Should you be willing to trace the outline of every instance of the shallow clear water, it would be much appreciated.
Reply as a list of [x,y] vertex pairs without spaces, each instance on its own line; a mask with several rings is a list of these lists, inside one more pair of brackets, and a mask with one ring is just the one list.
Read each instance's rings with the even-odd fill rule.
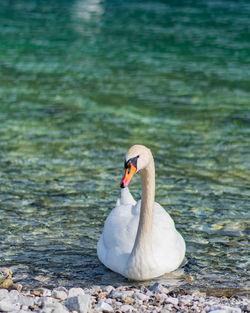
[[[248,1],[181,1],[117,1],[12,1],[2,0],[0,4],[0,164],[1,168],[0,181],[0,265],[13,269],[15,280],[32,288],[40,286],[106,284],[128,284],[126,280],[103,267],[96,257],[96,245],[105,219],[119,196],[119,182],[123,173],[124,154],[131,144],[140,143],[150,147],[155,157],[156,167],[156,199],[172,216],[186,241],[188,263],[183,270],[195,280],[185,283],[187,289],[227,290],[232,293],[246,292],[247,288],[248,242],[247,221],[249,217],[250,179],[249,157],[250,135],[250,32],[249,27],[250,5]],[[133,180],[130,188],[136,199],[140,197],[139,177]],[[174,283],[175,279],[160,278],[163,282]]]

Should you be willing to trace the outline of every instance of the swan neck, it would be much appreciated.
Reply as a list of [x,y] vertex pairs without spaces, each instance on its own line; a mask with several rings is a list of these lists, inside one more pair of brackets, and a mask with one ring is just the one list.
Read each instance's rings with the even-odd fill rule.
[[142,280],[150,278],[155,267],[155,262],[153,254],[152,243],[153,210],[154,210],[155,182],[155,173],[153,157],[147,167],[146,167],[140,171],[142,192],[142,198],[141,203],[139,224],[135,241],[132,251],[127,264],[127,277],[135,278],[139,280]]
[[143,246],[143,249],[147,250],[148,253],[152,254],[152,233],[153,211],[154,207],[155,189],[155,173],[154,162],[153,157],[151,161],[147,167],[140,171],[142,193],[141,202],[140,217],[138,229],[134,247],[134,249],[139,249],[139,246]]
[[154,162],[153,157],[152,159],[148,166],[141,171],[140,173],[141,179],[142,197],[141,212],[143,216],[148,214],[153,213],[154,202],[155,194],[155,173]]

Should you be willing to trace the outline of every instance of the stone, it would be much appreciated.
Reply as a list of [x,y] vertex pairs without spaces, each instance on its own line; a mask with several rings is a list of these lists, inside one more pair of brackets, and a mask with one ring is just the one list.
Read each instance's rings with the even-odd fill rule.
[[18,302],[21,306],[24,306],[31,307],[35,305],[35,298],[31,296],[27,296],[19,295]]
[[128,297],[126,299],[125,297],[124,303],[129,304],[133,304],[135,302],[134,298]]
[[100,298],[104,298],[109,294],[106,292],[101,292],[97,294],[97,297]]
[[96,311],[101,312],[112,312],[114,311],[111,305],[109,304],[104,301],[100,301],[97,305],[95,309]]
[[5,312],[18,311],[20,308],[20,304],[16,303],[12,303],[12,302],[8,300],[10,299],[4,299],[0,301],[0,312]]
[[12,271],[10,269],[6,268],[0,268],[0,288],[8,289],[11,285],[12,287],[13,282],[12,277]]
[[42,293],[39,291],[35,290],[34,289],[31,293],[36,296],[41,297],[42,297]]
[[193,297],[189,295],[185,295],[180,298],[182,304],[183,303],[184,305],[188,305],[191,304]]
[[106,297],[105,302],[111,305],[113,302],[113,300],[109,298],[107,298]]
[[178,305],[179,301],[177,298],[171,297],[166,297],[165,299],[166,303],[170,303],[176,306]]
[[64,287],[62,288],[63,287],[59,288],[61,287],[53,289],[51,297],[52,295],[52,297],[60,300],[64,300],[68,297],[67,290],[65,292],[64,288],[65,289]]
[[37,302],[38,305],[42,307],[47,306],[45,305],[49,305],[53,303],[53,298],[49,297],[41,297]]
[[161,284],[157,282],[149,288],[149,290],[155,293],[163,293],[167,294],[169,293],[169,289],[166,288]]
[[81,313],[87,313],[90,304],[91,296],[86,294],[82,295],[80,295],[72,297],[68,297],[65,301],[64,303],[67,308],[71,311],[77,311]]
[[133,311],[133,307],[131,305],[125,304],[126,305],[122,305],[120,308],[120,311],[125,312],[129,312],[129,313]]
[[243,304],[241,307],[242,311],[245,312],[243,311],[250,312],[250,304]]
[[147,290],[145,294],[149,297],[152,297],[153,296],[153,292],[149,290]]
[[81,288],[73,288],[69,289],[68,293],[68,297],[74,297],[80,295],[84,295],[85,293],[83,289]]
[[42,296],[45,297],[51,297],[52,295],[52,291],[49,289],[43,288],[41,291]]
[[12,302],[16,302],[19,298],[19,292],[16,290],[11,290],[9,293],[9,297]]
[[232,307],[223,305],[215,305],[211,307],[210,307],[208,311],[206,312],[217,313],[241,313],[241,309],[239,308]]
[[29,309],[29,307],[25,305],[21,305],[21,310],[26,311],[30,310]]
[[110,285],[108,286],[107,286],[102,289],[104,293],[105,292],[110,293],[112,291],[116,289],[112,286]]
[[22,287],[22,284],[18,283],[14,284],[11,286],[11,288],[16,290],[20,293],[22,289],[23,285]]
[[61,303],[57,302],[58,303],[53,303],[47,304],[47,305],[43,307],[42,312],[45,313],[68,313],[68,311],[65,306],[64,307]]
[[136,293],[135,296],[141,300],[143,301],[147,301],[149,298],[149,296],[145,294],[141,293]]
[[7,298],[8,296],[9,298],[9,294],[8,290],[4,289],[0,289],[0,301],[3,299]]
[[122,292],[121,291],[113,290],[109,295],[110,298],[117,299],[123,299],[123,297],[124,297]]
[[159,307],[160,306],[162,305],[165,299],[165,297],[161,294],[156,294],[155,297],[155,302],[154,300],[155,305]]

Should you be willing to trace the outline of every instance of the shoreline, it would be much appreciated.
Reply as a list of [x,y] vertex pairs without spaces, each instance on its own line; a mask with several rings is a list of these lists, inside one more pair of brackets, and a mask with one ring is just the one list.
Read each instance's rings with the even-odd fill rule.
[[148,287],[143,286],[137,287],[122,286],[116,287],[110,285],[104,286],[94,286],[87,288],[83,288],[75,287],[71,288],[59,287],[52,289],[41,288],[31,291],[22,291],[22,286],[19,284],[19,288],[8,291],[7,289],[0,289],[0,312],[25,313],[29,313],[33,312],[40,313],[78,313],[99,312],[155,312],[153,313],[161,312],[165,313],[170,312],[195,312],[232,313],[249,312],[250,306],[248,297],[243,295],[227,297],[212,296],[200,291],[195,291],[191,293],[187,293],[184,289],[178,290],[171,290],[166,286],[157,282]]

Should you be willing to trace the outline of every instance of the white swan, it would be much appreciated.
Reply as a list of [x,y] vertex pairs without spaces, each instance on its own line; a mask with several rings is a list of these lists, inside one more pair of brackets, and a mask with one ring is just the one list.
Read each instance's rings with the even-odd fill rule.
[[[184,258],[185,252],[185,242],[181,235],[176,231],[174,223],[172,219],[169,215],[158,203],[154,202],[155,192],[155,173],[153,156],[150,150],[144,146],[140,145],[134,145],[128,151],[126,155],[125,166],[125,173],[121,183],[121,198],[117,200],[116,206],[110,213],[105,222],[103,232],[98,242],[97,249],[98,257],[103,264],[110,269],[130,279],[137,280],[145,280],[154,278],[177,269],[181,264]],[[136,171],[140,173],[142,190],[142,199],[137,202],[134,200],[127,187]]]

